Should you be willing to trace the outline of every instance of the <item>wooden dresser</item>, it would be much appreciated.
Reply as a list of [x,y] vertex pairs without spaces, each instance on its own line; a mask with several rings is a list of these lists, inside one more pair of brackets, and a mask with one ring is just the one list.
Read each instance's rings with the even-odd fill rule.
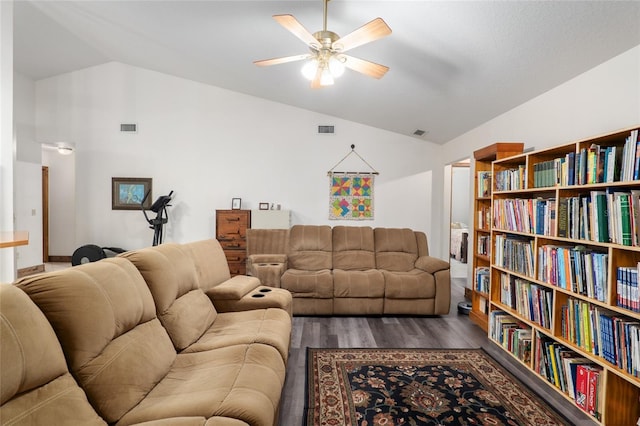
[[231,276],[240,275],[246,275],[246,230],[251,227],[251,210],[216,210],[216,238],[220,243],[226,256],[230,271]]

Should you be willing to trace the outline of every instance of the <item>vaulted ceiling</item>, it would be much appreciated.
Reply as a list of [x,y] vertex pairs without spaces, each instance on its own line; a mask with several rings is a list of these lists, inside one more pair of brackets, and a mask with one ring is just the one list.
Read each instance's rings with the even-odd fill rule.
[[112,61],[116,61],[209,84],[406,135],[418,129],[427,131],[421,139],[441,144],[640,44],[640,1],[393,1],[331,0],[328,6],[328,29],[343,36],[376,17],[382,17],[394,32],[390,36],[351,50],[350,55],[389,66],[390,70],[380,81],[349,70],[332,86],[314,90],[300,74],[300,61],[263,68],[253,65],[254,60],[307,53],[305,45],[270,17],[277,14],[293,14],[311,33],[322,29],[323,0],[281,1],[187,1],[183,0],[155,1],[15,1],[14,5],[14,70],[36,80]]

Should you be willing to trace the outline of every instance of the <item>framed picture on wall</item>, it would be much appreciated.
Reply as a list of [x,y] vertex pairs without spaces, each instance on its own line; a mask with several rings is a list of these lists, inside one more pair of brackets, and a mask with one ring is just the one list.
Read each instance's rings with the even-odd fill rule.
[[269,203],[265,202],[260,202],[259,205],[259,210],[269,210]]
[[[139,210],[144,199],[144,209],[148,210],[151,206],[152,194],[151,196],[152,184],[152,178],[140,178],[118,177],[112,177],[112,210]],[[145,200],[146,193],[148,195]]]
[[237,210],[241,209],[241,198],[232,198],[232,210]]

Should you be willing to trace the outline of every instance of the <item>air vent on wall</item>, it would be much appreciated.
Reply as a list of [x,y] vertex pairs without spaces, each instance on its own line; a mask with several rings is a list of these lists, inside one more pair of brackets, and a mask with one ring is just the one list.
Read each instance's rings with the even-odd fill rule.
[[123,132],[137,132],[137,124],[120,124],[120,131]]
[[318,133],[324,134],[328,133],[333,134],[334,132],[334,126],[332,125],[319,125],[318,128]]
[[426,131],[419,129],[418,129],[413,132],[413,135],[418,136],[423,136],[426,132]]

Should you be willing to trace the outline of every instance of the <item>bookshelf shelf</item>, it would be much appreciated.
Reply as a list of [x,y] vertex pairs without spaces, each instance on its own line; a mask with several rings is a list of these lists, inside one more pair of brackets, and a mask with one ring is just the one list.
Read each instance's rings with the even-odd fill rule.
[[504,159],[522,153],[524,144],[519,142],[499,142],[478,150],[474,152],[474,220],[472,241],[473,245],[473,263],[472,308],[470,315],[471,320],[485,331],[488,331],[488,316],[490,292],[479,290],[477,268],[484,268],[489,269],[490,263],[492,215],[492,162],[497,159]]
[[489,259],[488,333],[491,340],[519,359],[531,359],[525,365],[558,392],[584,410],[596,424],[608,425],[635,424],[640,420],[640,292],[638,288],[640,265],[640,125],[593,138],[492,161],[491,173],[504,181],[493,183]]

